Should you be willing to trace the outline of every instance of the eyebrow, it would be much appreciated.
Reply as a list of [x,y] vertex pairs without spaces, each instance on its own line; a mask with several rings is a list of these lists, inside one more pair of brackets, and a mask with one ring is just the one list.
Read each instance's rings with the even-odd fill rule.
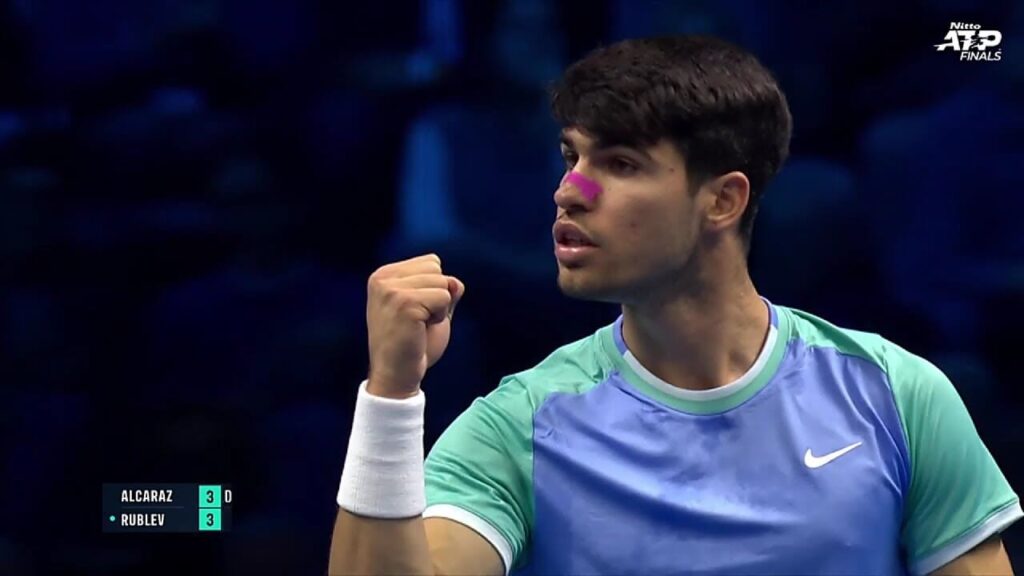
[[[640,155],[647,160],[651,162],[655,162],[652,156],[647,152],[629,144],[598,140],[594,142],[594,149],[598,151],[604,151],[615,148],[625,148]],[[572,141],[564,132],[560,134],[560,143],[571,149],[575,150],[576,146]]]

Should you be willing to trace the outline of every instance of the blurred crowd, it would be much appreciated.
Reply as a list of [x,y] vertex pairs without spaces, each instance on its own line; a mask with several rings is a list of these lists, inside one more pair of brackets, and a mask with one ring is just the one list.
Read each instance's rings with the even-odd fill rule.
[[[409,0],[403,2],[16,0],[0,4],[0,464],[0,573],[93,574],[322,574],[356,388],[366,373],[365,284],[368,274],[388,261],[434,251],[467,286],[449,350],[427,377],[429,444],[474,397],[493,389],[502,375],[530,367],[558,346],[588,334],[617,316],[612,306],[566,300],[557,291],[551,246],[552,196],[563,169],[545,90],[567,64],[602,43],[655,34],[700,33],[721,36],[752,50],[776,74],[794,112],[792,158],[767,191],[755,228],[750,266],[756,287],[772,302],[816,313],[841,326],[876,332],[937,363],[957,385],[983,436],[1018,492],[1024,491],[1024,395],[1015,366],[1024,314],[1024,13],[1019,3],[928,0],[898,8],[881,1],[814,5],[776,0],[675,1]],[[100,487],[103,482],[181,482],[233,484],[234,530],[221,536],[118,537],[101,535]],[[936,51],[953,20],[1002,31],[1000,62],[960,62],[955,53]],[[1010,552],[1024,551],[1022,529]]]

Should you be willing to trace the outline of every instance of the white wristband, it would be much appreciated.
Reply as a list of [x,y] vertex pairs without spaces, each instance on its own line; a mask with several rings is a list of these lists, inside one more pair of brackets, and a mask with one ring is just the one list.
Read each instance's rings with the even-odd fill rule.
[[379,518],[407,518],[421,515],[425,508],[424,455],[423,438],[425,397],[422,391],[407,399],[393,399],[372,395],[366,391],[367,381],[363,380],[359,388],[348,449],[337,498],[338,505],[355,514]]

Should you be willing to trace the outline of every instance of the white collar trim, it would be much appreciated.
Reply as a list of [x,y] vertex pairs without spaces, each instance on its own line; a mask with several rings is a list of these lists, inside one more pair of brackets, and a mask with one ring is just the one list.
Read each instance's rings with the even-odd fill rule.
[[768,334],[764,344],[757,358],[751,367],[738,379],[723,386],[707,390],[694,390],[684,389],[674,386],[655,375],[642,365],[628,349],[624,354],[624,358],[628,365],[642,378],[653,387],[671,396],[688,401],[703,402],[717,400],[735,394],[752,383],[767,363],[778,337],[778,330],[774,325],[770,325]]

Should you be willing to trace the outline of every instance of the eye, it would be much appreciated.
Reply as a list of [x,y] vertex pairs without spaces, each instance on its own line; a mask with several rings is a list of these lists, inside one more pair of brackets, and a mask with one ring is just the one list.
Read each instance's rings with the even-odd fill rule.
[[638,168],[632,161],[624,157],[614,157],[609,162],[610,169],[616,174],[627,175],[633,174]]
[[578,159],[578,155],[572,150],[564,149],[562,152],[562,156],[565,163],[567,169],[570,169],[574,166]]

